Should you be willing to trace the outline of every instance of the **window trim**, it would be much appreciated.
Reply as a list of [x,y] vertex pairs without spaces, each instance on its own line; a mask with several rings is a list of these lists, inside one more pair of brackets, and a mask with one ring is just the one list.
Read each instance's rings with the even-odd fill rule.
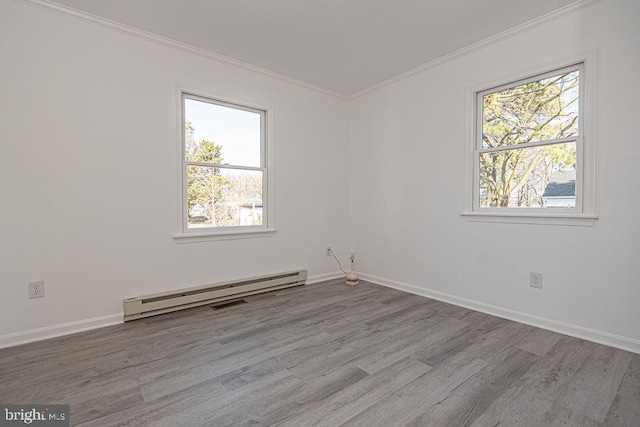
[[[598,217],[596,209],[595,189],[596,115],[596,50],[588,52],[548,63],[541,66],[498,78],[467,90],[467,136],[465,194],[464,208],[461,214],[467,221],[562,225],[593,225]],[[562,209],[562,211],[537,208],[479,208],[479,164],[478,135],[482,126],[482,111],[479,107],[482,94],[489,93],[555,75],[570,69],[576,69],[580,67],[580,101],[579,108],[580,120],[579,133],[576,137],[564,138],[571,142],[576,141],[577,158],[581,159],[576,164],[576,197],[576,207]],[[558,143],[562,140],[548,140],[519,145],[518,148],[523,148]]]
[[[176,153],[177,159],[177,174],[178,180],[176,192],[177,207],[175,217],[174,238],[177,243],[198,242],[216,240],[225,240],[261,237],[269,237],[276,232],[274,217],[274,175],[273,170],[274,148],[274,107],[214,93],[205,90],[176,85],[174,93],[176,98],[174,105],[176,105],[177,133],[174,140],[178,141]],[[187,162],[185,157],[184,108],[185,99],[190,99],[236,109],[257,113],[261,115],[261,131],[260,154],[261,162],[260,167],[220,164],[215,166],[222,168],[263,171],[263,225],[236,226],[208,228],[188,228],[187,198],[187,166],[198,162]]]

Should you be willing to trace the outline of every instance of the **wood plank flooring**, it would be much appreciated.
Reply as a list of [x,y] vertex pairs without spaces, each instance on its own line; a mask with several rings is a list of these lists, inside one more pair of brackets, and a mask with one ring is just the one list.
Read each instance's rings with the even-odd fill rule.
[[0,403],[70,404],[72,426],[221,426],[266,425],[293,426],[592,426],[640,426],[640,355],[569,337],[365,282],[355,287],[334,281],[245,298],[249,303],[217,309],[202,307],[46,341],[0,350]]

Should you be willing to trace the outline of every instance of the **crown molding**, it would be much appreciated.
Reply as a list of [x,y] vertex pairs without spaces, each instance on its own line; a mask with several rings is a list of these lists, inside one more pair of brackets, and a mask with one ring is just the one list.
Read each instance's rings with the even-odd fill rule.
[[334,91],[315,84],[229,57],[201,48],[98,16],[56,3],[50,0],[16,0],[16,1],[45,9],[82,20],[98,26],[116,31],[164,46],[180,50],[215,61],[231,65],[316,91],[343,100],[352,100],[412,76],[483,48],[490,45],[549,22],[576,11],[586,8],[604,0],[579,0],[536,18],[442,56],[350,94],[346,94]]
[[347,95],[280,73],[273,71],[239,60],[182,42],[177,41],[160,35],[117,22],[47,0],[16,0],[16,1],[82,20],[92,24],[164,46],[176,49],[215,61],[231,65],[274,78],[344,100],[348,99]]
[[578,0],[561,8],[555,10],[499,33],[466,46],[411,69],[374,84],[347,96],[347,100],[352,100],[374,91],[380,89],[424,71],[453,60],[526,31],[533,28],[537,27],[576,11],[586,8],[604,0]]

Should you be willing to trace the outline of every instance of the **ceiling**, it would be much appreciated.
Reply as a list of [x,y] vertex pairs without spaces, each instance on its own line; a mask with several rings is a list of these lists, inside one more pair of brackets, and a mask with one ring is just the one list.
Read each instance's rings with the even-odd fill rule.
[[140,29],[238,60],[346,95],[351,95],[372,85],[567,5],[576,0],[274,0],[54,0],[59,4]]

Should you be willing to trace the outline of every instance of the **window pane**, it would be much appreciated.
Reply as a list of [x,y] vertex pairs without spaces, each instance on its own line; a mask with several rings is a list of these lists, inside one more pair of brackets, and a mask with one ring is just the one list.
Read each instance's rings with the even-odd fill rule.
[[259,113],[242,110],[191,99],[185,98],[184,102],[185,122],[185,153],[187,161],[205,162],[254,167],[261,167],[261,117]]
[[520,149],[515,149],[480,154],[480,207],[513,207],[532,208],[575,207],[575,178],[576,142]]
[[187,181],[188,221],[188,228],[218,227],[263,225],[263,207],[262,190],[263,172],[221,168],[194,166],[188,166]]
[[579,85],[579,71],[576,70],[548,78],[532,82],[489,94],[483,95],[482,124],[482,148],[490,148],[512,145],[529,142],[569,137],[578,135]]

